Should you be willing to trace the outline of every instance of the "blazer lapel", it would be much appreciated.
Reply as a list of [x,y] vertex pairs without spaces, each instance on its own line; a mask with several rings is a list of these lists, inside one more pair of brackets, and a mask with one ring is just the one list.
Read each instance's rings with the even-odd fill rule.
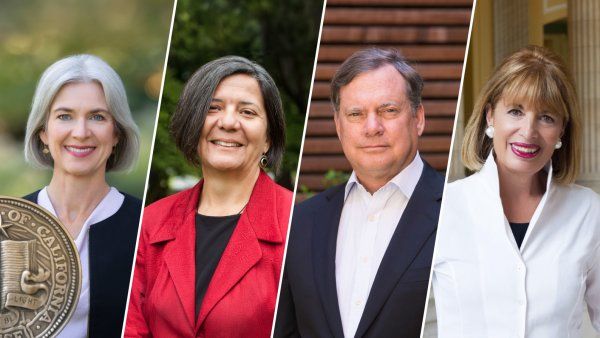
[[343,337],[343,331],[337,296],[335,262],[338,228],[344,201],[344,192],[345,184],[342,184],[331,191],[326,198],[328,202],[321,211],[315,214],[313,229],[313,245],[312,249],[313,255],[314,273],[315,281],[322,305],[333,337]]
[[202,180],[197,186],[190,190],[188,194],[183,194],[179,197],[178,201],[170,211],[173,216],[168,218],[170,223],[164,225],[158,233],[154,235],[151,243],[156,243],[168,241],[165,245],[164,252],[165,262],[176,289],[180,301],[184,309],[190,330],[194,329],[195,301],[195,217],[199,196],[202,186]]
[[362,337],[375,319],[401,277],[427,240],[435,230],[438,224],[439,206],[442,195],[442,190],[431,183],[439,180],[434,170],[425,163],[423,171],[415,189],[403,213],[382,260],[375,278],[356,333],[356,337]]
[[262,257],[262,252],[259,240],[277,243],[282,243],[283,241],[276,215],[276,199],[275,184],[265,173],[261,171],[247,206],[242,214],[219,262],[204,297],[195,327],[197,333],[210,312],[218,303],[244,276],[251,268],[259,262]]

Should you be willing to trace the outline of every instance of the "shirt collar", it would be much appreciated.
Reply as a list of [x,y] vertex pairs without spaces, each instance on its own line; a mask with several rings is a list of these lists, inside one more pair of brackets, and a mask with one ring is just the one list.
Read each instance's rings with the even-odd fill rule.
[[[417,152],[411,163],[389,181],[384,187],[391,184],[396,187],[409,199],[414,191],[422,172],[424,165],[422,160],[418,151]],[[345,187],[345,193],[344,200],[346,199],[353,188],[357,185],[362,186],[358,180],[355,172],[353,171]]]
[[[485,178],[485,182],[486,182],[492,185],[492,189],[499,194],[499,181],[498,170],[492,150],[488,156],[485,163],[480,171],[481,175]],[[543,167],[547,174],[546,188],[546,192],[549,192],[554,183],[552,178],[553,174],[552,162],[551,160]]]
[[[95,208],[86,221],[85,221],[81,232],[88,229],[93,224],[98,223],[108,218],[116,213],[120,208],[124,201],[125,196],[119,192],[115,187],[111,187],[109,191]],[[39,193],[37,199],[37,204],[48,210],[56,217],[58,217],[56,212],[53,206],[47,191],[47,187],[44,187]]]

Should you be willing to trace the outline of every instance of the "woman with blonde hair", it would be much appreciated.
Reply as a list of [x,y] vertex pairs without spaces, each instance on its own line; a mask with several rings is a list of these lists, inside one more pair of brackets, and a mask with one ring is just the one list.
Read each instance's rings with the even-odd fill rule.
[[580,337],[585,303],[596,330],[600,329],[600,199],[592,190],[573,184],[579,171],[581,147],[581,120],[572,78],[561,59],[543,47],[528,46],[507,57],[497,69],[482,90],[466,128],[462,156],[464,165],[477,173],[446,186],[434,258],[433,286],[436,302],[439,337]]

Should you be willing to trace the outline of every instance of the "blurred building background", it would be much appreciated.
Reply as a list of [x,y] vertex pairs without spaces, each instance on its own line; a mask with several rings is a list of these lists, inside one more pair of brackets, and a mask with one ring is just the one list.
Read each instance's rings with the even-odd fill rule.
[[286,149],[280,173],[270,173],[278,183],[292,190],[295,181],[306,112],[324,0],[248,0],[243,2],[232,0],[207,0],[203,1],[179,0],[175,16],[166,77],[146,198],[147,204],[174,192],[194,185],[201,177],[201,170],[190,165],[178,151],[169,134],[168,125],[184,84],[197,69],[207,62],[226,55],[239,55],[257,62],[267,70],[276,82],[282,98],[286,120]]
[[133,172],[109,174],[109,183],[124,191],[142,198],[152,138],[174,0],[90,0],[86,1],[66,0],[45,1],[41,0],[18,1],[2,1],[0,15],[0,195],[23,196],[47,185],[52,173],[48,170],[34,169],[24,162],[23,146],[26,124],[36,84],[43,71],[55,61],[72,54],[88,53],[97,55],[109,63],[121,77],[125,85],[132,113],[141,131],[141,152],[139,161]]
[[[477,2],[463,86],[463,92],[454,139],[448,182],[459,179],[468,174],[462,164],[460,154],[464,133],[464,128],[471,114],[476,98],[496,66],[508,55],[529,44],[545,46],[558,54],[567,62],[574,76],[583,118],[583,140],[582,169],[578,183],[600,192],[600,113],[600,29],[600,2],[593,0],[491,0]],[[430,300],[424,337],[436,337],[434,302]],[[600,337],[593,330],[586,315],[583,331],[585,337]]]
[[600,192],[600,139],[597,135],[600,128],[600,34],[598,28],[600,24],[600,3],[592,0],[495,0],[478,2],[474,19],[474,23],[464,82],[463,95],[457,127],[449,182],[467,175],[460,159],[460,150],[464,133],[464,127],[470,116],[477,96],[496,66],[508,55],[529,44],[545,46],[560,55],[569,66],[574,76],[583,118],[583,144],[582,169],[578,183]]
[[447,164],[458,94],[471,14],[472,0],[328,0],[324,21],[301,166],[297,202],[332,185],[343,182],[349,175],[351,168],[343,153],[335,130],[332,107],[329,100],[331,78],[341,63],[355,51],[372,46],[398,49],[415,67],[424,79],[423,101],[426,118],[426,127],[419,144],[420,153],[433,167],[444,174]]

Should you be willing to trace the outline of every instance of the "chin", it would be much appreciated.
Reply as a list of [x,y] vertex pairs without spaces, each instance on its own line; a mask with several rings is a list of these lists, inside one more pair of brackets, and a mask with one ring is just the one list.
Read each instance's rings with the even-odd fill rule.
[[372,161],[368,163],[363,163],[360,165],[361,171],[365,173],[369,173],[374,176],[387,176],[392,172],[393,172],[395,168],[394,167],[391,163],[375,163]]
[[538,161],[533,162],[529,162],[517,160],[515,160],[508,163],[504,163],[504,167],[513,173],[521,175],[533,175],[537,173],[544,168],[544,164],[539,163]]
[[214,169],[221,171],[232,171],[240,169],[241,165],[238,161],[210,161],[206,164],[208,164],[208,166]]
[[98,171],[99,170],[95,170],[87,168],[66,168],[63,172],[69,175],[79,177],[91,177],[96,175]]

